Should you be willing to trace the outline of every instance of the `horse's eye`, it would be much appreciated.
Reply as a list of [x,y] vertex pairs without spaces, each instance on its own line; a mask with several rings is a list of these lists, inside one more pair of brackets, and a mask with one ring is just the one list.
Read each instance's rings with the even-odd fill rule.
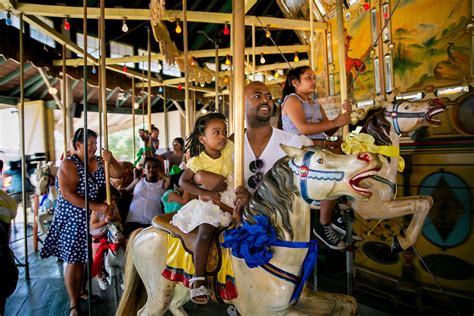
[[409,108],[409,106],[407,105],[403,108],[406,110],[410,109]]
[[321,158],[320,158],[317,160],[318,164],[321,164],[325,161]]

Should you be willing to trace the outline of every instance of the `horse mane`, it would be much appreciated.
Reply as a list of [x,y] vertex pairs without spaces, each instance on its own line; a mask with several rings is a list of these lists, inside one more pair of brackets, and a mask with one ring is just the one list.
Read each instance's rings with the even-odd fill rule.
[[[298,189],[294,186],[292,172],[288,165],[289,157],[283,157],[275,163],[271,170],[266,173],[250,201],[249,206],[244,209],[243,219],[251,223],[255,223],[254,216],[263,215],[267,217],[274,228],[279,238],[284,238],[285,232],[289,234],[292,240],[293,234],[288,212],[293,212],[293,202],[295,197],[299,195]],[[281,220],[281,227],[279,223]]]
[[391,141],[389,136],[390,134],[390,130],[391,126],[390,122],[386,119],[385,114],[385,109],[380,109],[368,118],[367,119],[362,130],[362,131],[367,133],[371,135],[375,138],[375,145],[391,145]]

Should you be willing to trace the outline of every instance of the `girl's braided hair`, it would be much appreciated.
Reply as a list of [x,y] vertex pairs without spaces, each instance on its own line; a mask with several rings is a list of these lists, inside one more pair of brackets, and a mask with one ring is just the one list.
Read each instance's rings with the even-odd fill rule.
[[204,146],[199,140],[199,136],[203,136],[206,127],[208,122],[216,119],[226,121],[225,117],[222,113],[216,112],[212,113],[199,117],[196,121],[195,126],[191,134],[186,141],[185,152],[189,150],[190,156],[193,157],[197,156],[204,150]]

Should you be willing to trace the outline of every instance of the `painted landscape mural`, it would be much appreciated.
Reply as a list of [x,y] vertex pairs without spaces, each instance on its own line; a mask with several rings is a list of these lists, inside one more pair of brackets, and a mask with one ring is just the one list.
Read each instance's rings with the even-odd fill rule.
[[441,1],[423,0],[401,0],[398,8],[392,18],[392,33],[395,46],[393,52],[395,85],[400,92],[421,90],[429,86],[438,87],[454,85],[462,82],[464,77],[469,75],[470,52],[469,47],[470,34],[464,30],[468,22],[469,0],[445,0]]

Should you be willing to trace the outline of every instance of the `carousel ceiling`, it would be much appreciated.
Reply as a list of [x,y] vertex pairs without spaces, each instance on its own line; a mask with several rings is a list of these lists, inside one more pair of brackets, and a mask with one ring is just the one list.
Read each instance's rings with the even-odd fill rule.
[[[137,90],[147,83],[146,73],[139,69],[140,63],[148,60],[146,55],[148,30],[151,25],[152,37],[151,49],[153,62],[158,61],[161,67],[151,78],[156,107],[162,109],[158,96],[163,90],[161,86],[168,87],[168,98],[183,99],[184,95],[180,85],[184,83],[184,75],[173,77],[161,70],[168,63],[175,63],[183,72],[183,32],[176,32],[178,24],[182,30],[182,1],[169,1],[157,0],[145,1],[136,0],[132,1],[105,1],[105,37],[107,45],[107,55],[111,57],[110,43],[117,42],[133,48],[132,52],[107,59],[107,86],[111,92],[117,88],[124,89],[126,95],[131,86],[131,77],[135,77]],[[245,7],[245,37],[247,74],[251,72],[253,62],[251,58],[253,42],[256,48],[255,68],[257,72],[272,79],[274,84],[279,85],[283,79],[274,73],[283,74],[283,70],[298,65],[308,64],[309,43],[308,2],[304,0],[287,0],[267,1],[245,0]],[[61,64],[61,47],[64,43],[72,52],[67,54],[67,73],[76,80],[81,79],[83,60],[80,55],[81,48],[76,45],[83,32],[83,1],[69,1],[65,4],[49,0],[30,1],[26,3],[0,0],[0,10],[8,11],[15,15],[22,13],[26,24],[26,35],[31,33],[29,26],[37,28],[56,41],[55,48],[39,44],[25,35],[25,43],[27,60],[40,67],[47,67],[48,74],[53,78],[60,78]],[[232,0],[188,1],[187,8],[190,74],[194,82],[193,89],[201,96],[213,97],[215,83],[214,73],[215,47],[218,46],[219,61],[222,66],[231,61],[231,37],[229,33],[232,16]],[[89,1],[87,35],[98,38],[99,1]],[[316,14],[315,30],[325,30],[324,18],[315,7],[321,5],[329,12],[334,5],[334,1],[321,0],[314,2],[313,8]],[[0,44],[0,54],[18,61],[18,41]],[[230,71],[224,66],[217,79],[222,94],[228,93],[227,86],[230,82]],[[19,31],[1,22],[0,31],[2,38],[17,38]],[[93,86],[97,81],[95,67],[98,61],[92,57],[88,62],[90,82]],[[120,107],[128,108],[133,106],[128,98]],[[6,96],[18,97],[10,89]],[[51,21],[50,25],[45,24],[43,17]],[[69,25],[67,31],[64,26],[66,21]],[[74,100],[80,103],[81,95]],[[53,98],[47,93],[46,100]],[[255,28],[255,38],[251,35]],[[36,47],[32,51],[27,47]],[[109,100],[115,102],[113,96]]]

